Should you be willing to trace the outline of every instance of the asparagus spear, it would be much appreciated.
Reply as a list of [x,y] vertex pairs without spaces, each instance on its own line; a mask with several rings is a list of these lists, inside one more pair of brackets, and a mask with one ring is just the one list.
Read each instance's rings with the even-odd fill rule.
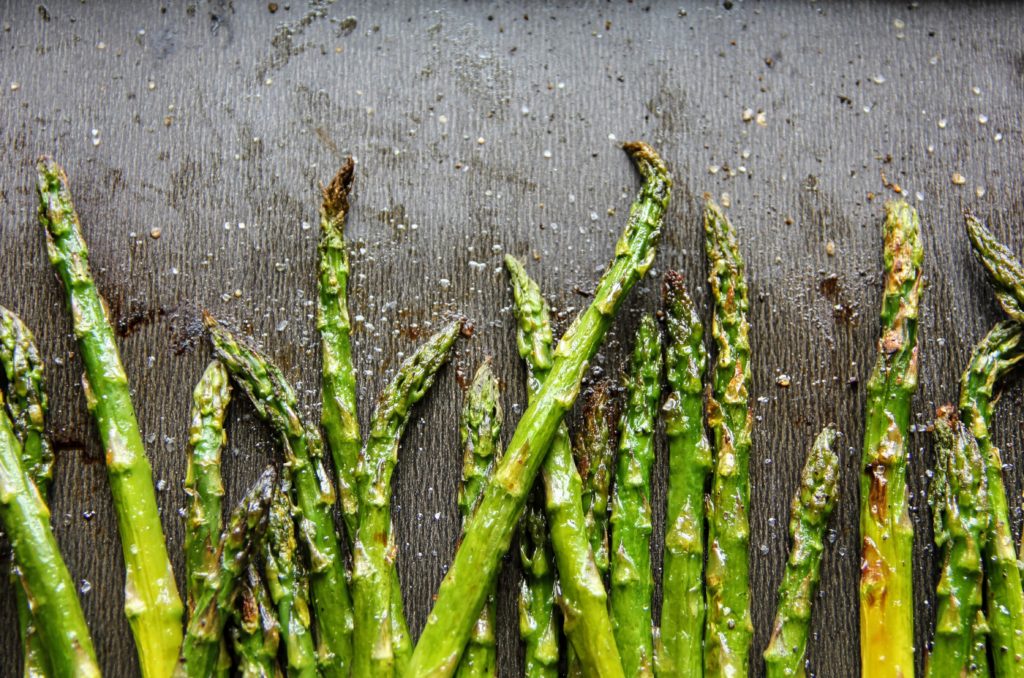
[[909,518],[906,484],[907,441],[911,398],[917,387],[918,360],[917,345],[918,310],[921,293],[921,264],[923,256],[917,212],[906,203],[893,201],[886,204],[886,218],[883,226],[885,279],[881,313],[882,332],[878,344],[878,358],[866,388],[868,397],[860,483],[862,558],[860,589],[860,614],[862,671],[867,675],[912,676],[914,670],[912,564],[913,528]]
[[662,343],[657,323],[651,315],[644,315],[637,330],[629,372],[626,382],[626,400],[619,424],[620,442],[611,512],[611,616],[616,640],[626,676],[653,676],[653,634],[651,610],[653,587],[650,550],[652,527],[650,503],[650,478],[655,455],[653,441],[660,390],[662,363]]
[[355,477],[361,443],[356,402],[356,384],[350,337],[351,328],[347,305],[347,284],[350,271],[348,254],[344,234],[345,221],[349,208],[348,198],[354,177],[354,162],[350,156],[329,184],[322,189],[323,201],[320,209],[319,286],[317,324],[321,337],[322,367],[322,401],[321,422],[328,446],[333,457],[342,512],[351,543],[358,527],[358,497]]
[[297,527],[311,563],[310,581],[318,642],[318,661],[321,672],[328,676],[348,676],[352,654],[353,617],[344,564],[331,512],[334,501],[333,485],[324,467],[320,437],[315,429],[305,426],[298,414],[296,396],[280,369],[263,354],[206,313],[203,318],[209,330],[214,352],[252,402],[258,413],[282,436],[286,457],[286,465],[295,494]]
[[398,459],[399,444],[413,405],[421,399],[432,386],[436,372],[447,362],[462,326],[461,321],[451,323],[433,336],[402,364],[395,376],[381,394],[372,421],[368,438],[361,454],[356,478],[359,490],[359,524],[353,552],[352,580],[355,621],[353,675],[379,678],[393,674],[396,665],[392,642],[392,612],[401,601],[392,600],[393,579],[397,578],[394,562],[396,549],[393,538],[391,514],[391,476]]
[[1024,361],[1024,330],[1016,321],[1005,321],[996,325],[974,349],[969,366],[961,378],[960,416],[964,426],[973,434],[984,461],[988,496],[989,523],[984,542],[985,567],[984,571],[987,590],[987,612],[994,673],[998,676],[1024,676],[1024,593],[1010,526],[1008,504],[1002,475],[1003,463],[998,449],[991,439],[990,430],[998,383]]
[[[650,146],[638,141],[624,146],[636,163],[645,180],[640,196],[632,207],[628,224],[617,246],[615,259],[599,284],[590,307],[580,315],[558,343],[549,375],[527,408],[466,529],[465,537],[439,590],[432,611],[411,658],[409,675],[452,675],[476,619],[486,600],[486,593],[500,566],[501,558],[508,548],[531,487],[562,419],[574,401],[589,360],[596,351],[627,293],[651,266],[672,182],[664,164]],[[595,667],[594,675],[621,675],[621,668],[610,662],[608,666]]]
[[[238,666],[238,674],[243,678],[275,678],[281,674],[277,661],[277,655],[280,638],[280,626],[258,569],[251,561],[246,569],[245,578],[240,584],[237,604],[232,609],[233,622],[232,639]],[[316,676],[315,669],[310,675]],[[273,512],[273,504],[269,510]]]
[[705,674],[712,676],[747,676],[752,632],[748,575],[749,567],[749,467],[752,421],[749,399],[750,382],[749,303],[744,262],[739,250],[735,229],[717,205],[708,200],[704,215],[705,245],[710,271],[709,280],[714,306],[711,332],[718,349],[707,406],[707,421],[713,435],[714,465],[708,524],[708,556],[706,573],[707,615],[705,625]]
[[1009,317],[1018,322],[1024,322],[1024,268],[1005,245],[997,240],[993,233],[978,219],[972,215],[965,214],[967,232],[974,250],[986,270],[998,301]]
[[49,523],[49,511],[41,496],[22,465],[23,452],[3,405],[5,398],[0,393],[0,519],[18,565],[20,583],[33,616],[32,622],[38,635],[43,654],[48,660],[46,666],[53,676],[99,676],[100,672],[87,626],[76,593],[75,585],[64,563]]
[[176,673],[180,676],[203,678],[214,675],[220,655],[220,645],[224,627],[230,615],[240,589],[240,580],[249,564],[250,557],[266,526],[267,514],[276,474],[272,467],[265,471],[230,515],[224,532],[220,538],[217,551],[218,568],[202,581],[201,589],[198,593],[195,607],[188,624],[182,648],[181,659]]
[[521,520],[519,529],[520,557],[523,574],[519,597],[519,618],[520,636],[524,644],[524,676],[531,678],[558,677],[559,645],[558,623],[555,611],[555,596],[556,580],[551,545],[548,539],[548,524],[543,508],[543,498],[538,487]]
[[203,587],[203,580],[211,576],[218,569],[217,548],[222,526],[222,500],[224,493],[220,470],[220,459],[226,436],[223,426],[227,408],[230,401],[230,384],[226,370],[220,362],[214,360],[207,368],[194,390],[191,416],[190,439],[191,448],[185,482],[187,513],[184,545],[188,610],[193,612],[196,600]]
[[314,678],[317,674],[316,652],[310,629],[310,619],[304,574],[301,570],[302,564],[297,553],[297,545],[292,517],[291,488],[287,478],[282,478],[273,495],[269,511],[267,532],[263,550],[265,574],[269,594],[276,608],[276,619],[283,635],[287,659],[287,674],[294,678]]
[[596,383],[584,401],[582,429],[577,434],[573,450],[577,468],[582,480],[581,497],[587,531],[596,566],[602,581],[609,571],[608,518],[609,496],[617,443],[614,423],[617,419],[612,382],[606,379]]
[[[582,480],[574,462],[568,431],[563,422],[559,425],[543,463],[542,476],[546,499],[547,528],[531,506],[523,523],[527,538],[519,543],[533,546],[524,554],[524,570],[530,573],[550,568],[550,558],[541,547],[548,532],[557,567],[559,596],[573,669],[598,674],[603,670],[618,671],[621,665],[607,608],[607,593],[591,547],[597,527],[592,530],[584,510]],[[533,398],[548,377],[552,365],[550,313],[539,287],[528,275],[521,262],[508,255],[506,262],[512,284],[517,325],[517,347],[528,368],[528,388]],[[532,616],[536,651],[528,651],[528,656],[547,660],[533,665],[557,671],[557,629],[544,630],[548,619],[555,616],[546,611],[547,585],[542,575],[537,580],[541,585],[531,594],[526,609],[538,608]],[[597,520],[595,513],[606,510],[609,460],[599,458],[610,453],[596,447],[600,442],[593,437],[595,465],[593,481],[601,497],[591,496],[591,524]],[[602,546],[607,560],[607,548],[602,534]],[[606,516],[599,517],[603,533]]]
[[977,675],[977,666],[972,665],[976,621],[982,616],[983,589],[982,543],[988,527],[987,488],[984,459],[973,436],[960,423],[952,406],[948,404],[937,411],[934,427],[936,450],[935,476],[931,486],[936,545],[942,549],[942,569],[937,591],[938,600],[934,641],[928,660],[927,676],[933,677]]
[[[458,499],[459,510],[464,524],[470,517],[501,453],[500,437],[503,415],[499,400],[499,388],[497,379],[491,369],[488,361],[478,368],[466,397],[461,419],[460,435],[464,450],[463,470]],[[492,585],[489,597],[477,620],[456,673],[460,678],[486,678],[496,676],[496,640],[495,631],[496,601],[496,586]]]
[[88,252],[63,169],[54,160],[44,157],[38,162],[39,219],[46,231],[48,255],[64,285],[85,370],[84,391],[102,440],[126,569],[125,612],[133,632],[143,676],[147,678],[166,678],[174,668],[182,640],[182,608],[165,543],[149,464],[131,400],[130,390],[104,302],[95,286],[88,264]]
[[[45,434],[45,419],[49,408],[45,387],[43,362],[31,331],[15,313],[0,305],[0,361],[6,378],[7,392],[7,408],[17,438],[22,447],[22,465],[37,488],[44,504],[48,502],[48,494],[54,460],[54,455]],[[25,676],[49,675],[49,663],[36,633],[23,588],[18,585],[18,564],[12,560],[12,579],[14,583]]]
[[800,477],[800,485],[791,505],[789,528],[791,550],[783,578],[779,588],[779,601],[770,641],[764,653],[766,675],[770,678],[805,675],[805,657],[813,600],[819,582],[824,532],[837,499],[839,460],[833,448],[837,437],[835,429],[826,426],[819,434],[807,458]]
[[705,616],[703,573],[704,551],[704,488],[712,467],[710,446],[704,427],[703,377],[707,367],[707,355],[703,340],[703,325],[679,273],[668,271],[663,286],[665,321],[668,338],[665,349],[665,369],[669,392],[662,409],[669,451],[669,469],[665,545],[663,560],[663,584],[660,632],[655,650],[655,666],[658,676],[701,676],[703,669],[703,631]]

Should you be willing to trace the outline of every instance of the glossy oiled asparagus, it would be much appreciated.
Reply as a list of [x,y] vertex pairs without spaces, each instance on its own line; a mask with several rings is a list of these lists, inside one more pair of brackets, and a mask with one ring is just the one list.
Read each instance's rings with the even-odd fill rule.
[[749,390],[750,386],[749,301],[744,262],[739,250],[735,230],[718,206],[709,200],[704,213],[705,247],[710,269],[709,281],[713,301],[712,336],[717,347],[707,408],[707,423],[712,432],[714,449],[714,472],[710,497],[706,577],[707,613],[705,627],[705,675],[729,678],[747,675],[753,627],[750,616],[749,563],[749,467],[752,421]]
[[524,647],[524,676],[531,678],[552,678],[558,676],[559,649],[559,625],[557,620],[555,599],[556,575],[551,545],[548,536],[548,524],[543,507],[543,494],[537,488],[521,519],[519,532],[520,558],[523,574],[519,596],[519,628]]
[[654,446],[655,425],[660,396],[662,365],[662,344],[658,325],[652,316],[644,315],[636,334],[631,363],[626,381],[626,397],[619,426],[620,442],[612,503],[611,528],[611,619],[624,671],[629,676],[653,676],[653,634],[652,601],[654,586],[651,564],[650,544],[653,527],[650,502],[652,469],[655,457]]
[[779,588],[779,601],[770,641],[764,655],[767,678],[780,678],[805,675],[805,652],[810,631],[811,611],[819,581],[825,529],[837,499],[838,487],[839,460],[833,448],[837,437],[835,429],[826,426],[818,436],[808,456],[800,476],[800,485],[791,505],[789,528],[791,548],[783,579]]
[[265,586],[254,563],[250,562],[240,586],[238,600],[233,610],[232,644],[237,658],[237,672],[240,678],[276,678],[281,675],[277,660],[277,655],[280,638],[280,628]]
[[1007,247],[996,239],[995,235],[978,219],[967,213],[965,219],[967,231],[974,251],[985,268],[997,299],[1008,316],[1018,322],[1024,322],[1024,268]]
[[975,633],[979,618],[983,620],[983,569],[982,546],[989,524],[987,484],[984,459],[973,436],[958,420],[955,408],[947,405],[938,409],[934,425],[936,457],[934,478],[931,485],[931,499],[935,530],[935,544],[942,549],[942,570],[936,593],[938,598],[935,633],[927,665],[929,678],[979,675],[973,656],[976,643],[984,644],[984,637],[976,638]]
[[860,584],[860,633],[862,669],[865,675],[910,678],[914,672],[914,657],[912,565],[913,528],[908,511],[906,472],[911,398],[917,387],[918,361],[917,338],[918,310],[921,294],[921,265],[923,256],[918,215],[906,202],[891,202],[886,205],[883,257],[885,272],[878,357],[867,386],[867,405],[860,488],[861,579]]
[[[499,438],[504,415],[499,400],[499,386],[488,362],[484,362],[478,369],[467,393],[460,423],[460,436],[464,451],[463,468],[458,498],[459,511],[464,525],[471,515],[502,451]],[[497,589],[493,584],[490,595],[478,618],[461,659],[456,674],[459,678],[486,678],[495,676],[497,668],[495,625]]]
[[0,521],[18,566],[19,582],[33,616],[32,620],[50,675],[61,677],[70,676],[98,677],[100,673],[88,628],[78,599],[75,584],[64,563],[49,523],[49,510],[22,465],[22,450],[3,405],[5,398],[0,394]]
[[707,354],[703,341],[703,324],[687,292],[681,275],[670,270],[665,276],[663,291],[666,334],[665,368],[668,391],[662,410],[668,444],[669,464],[663,573],[662,607],[659,635],[655,650],[655,671],[660,676],[701,676],[703,671],[703,630],[706,609],[703,576],[704,552],[704,498],[706,482],[711,470],[711,451],[704,424],[704,376],[707,366]]
[[299,534],[307,549],[310,562],[310,582],[318,643],[318,661],[321,672],[328,677],[349,675],[352,656],[353,617],[344,563],[331,512],[335,500],[332,482],[323,465],[321,442],[318,433],[304,424],[298,413],[295,393],[278,367],[254,347],[234,334],[207,313],[204,320],[209,330],[214,352],[252,402],[256,410],[282,438],[286,457],[286,468],[292,483],[296,506],[295,519]]
[[618,416],[613,393],[614,388],[610,380],[606,379],[597,383],[585,397],[582,426],[575,439],[573,453],[582,482],[581,497],[587,531],[596,566],[603,581],[609,569],[608,519],[610,492],[617,447],[616,423]]
[[353,677],[385,678],[395,672],[395,657],[392,642],[392,611],[400,606],[400,601],[393,601],[396,547],[393,540],[391,510],[391,476],[398,459],[399,444],[412,408],[432,386],[436,373],[448,360],[462,326],[461,320],[449,324],[434,335],[400,366],[395,376],[381,394],[372,421],[368,438],[361,454],[356,478],[359,491],[359,524],[353,551],[352,583],[355,621]]
[[[490,480],[452,564],[439,589],[434,605],[414,652],[407,672],[412,675],[452,675],[502,559],[508,548],[532,485],[563,417],[574,402],[589,360],[594,355],[626,295],[651,266],[669,197],[671,179],[663,162],[649,146],[638,141],[624,145],[645,179],[640,196],[631,209],[627,227],[617,245],[615,259],[597,287],[591,304],[564,334],[555,351],[551,372],[522,416],[503,457]],[[621,667],[608,667],[595,675],[621,675]]]
[[102,442],[126,570],[125,609],[134,637],[142,673],[145,678],[166,678],[174,669],[182,640],[182,606],[167,551],[148,460],[132,404],[130,390],[104,303],[93,281],[88,260],[88,252],[63,169],[50,158],[39,159],[37,188],[40,199],[39,219],[46,232],[48,256],[63,283],[85,372],[83,383],[87,404],[93,415]]

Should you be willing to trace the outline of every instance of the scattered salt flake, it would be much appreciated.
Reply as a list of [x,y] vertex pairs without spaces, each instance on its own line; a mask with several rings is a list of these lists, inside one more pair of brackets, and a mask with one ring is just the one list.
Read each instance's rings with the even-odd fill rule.
[[754,116],[754,112],[751,108],[747,108],[743,110],[741,117],[744,122],[749,122],[753,120]]
[[976,95],[980,95],[981,94],[981,90],[979,87],[975,86],[973,87],[972,88],[972,93]]
[[900,30],[904,29],[906,25],[904,21],[900,19],[894,19],[893,24],[895,28]]
[[88,580],[82,579],[79,587],[79,591],[84,595],[89,593],[92,589],[92,584]]
[[996,142],[1000,142],[1003,138],[1003,134],[1001,133],[997,133],[993,136],[993,140]]
[[289,324],[289,320],[282,320],[276,325],[275,330],[278,332],[284,332],[287,328]]
[[836,247],[835,242],[831,240],[827,242],[825,247],[826,253],[830,257],[835,255]]
[[985,188],[981,186],[977,186],[975,189],[975,193],[978,198],[982,198],[986,193],[986,189]]
[[451,284],[450,280],[446,278],[441,278],[438,282],[439,286],[444,289],[450,288]]
[[983,125],[988,123],[989,119],[987,115],[983,114],[979,114],[977,118],[978,122]]
[[731,196],[728,192],[723,192],[720,197],[720,203],[722,207],[727,208],[731,207]]
[[916,192],[915,195],[916,199],[920,202],[923,202],[925,197],[923,193],[921,192]]
[[483,137],[478,137],[477,140],[476,139],[478,145],[483,145],[485,142],[485,138]]
[[873,76],[872,75],[871,80],[876,84],[883,84],[886,82],[886,78],[881,74],[877,74]]
[[20,88],[20,83],[16,81],[12,81],[10,85],[11,92],[12,91],[18,91]]
[[153,227],[150,232],[150,237],[154,239],[159,239],[162,234],[162,230],[158,227]]
[[548,149],[545,149],[542,154],[544,158],[550,159],[552,156],[552,151]]
[[767,126],[767,121],[766,112],[760,111],[756,114],[755,121],[758,126],[765,127]]
[[929,64],[932,65],[937,65],[939,61],[939,59],[938,55],[933,55],[929,60]]
[[708,172],[713,175],[718,173],[721,169],[721,167],[717,165],[712,165],[708,166]]
[[947,125],[947,120],[944,118],[940,118],[937,123],[938,128],[941,129],[945,129]]
[[786,374],[780,374],[776,379],[776,383],[779,387],[784,388],[788,388],[791,384],[791,377]]
[[958,172],[954,172],[951,177],[951,180],[954,185],[962,185],[966,183],[966,178],[962,174]]

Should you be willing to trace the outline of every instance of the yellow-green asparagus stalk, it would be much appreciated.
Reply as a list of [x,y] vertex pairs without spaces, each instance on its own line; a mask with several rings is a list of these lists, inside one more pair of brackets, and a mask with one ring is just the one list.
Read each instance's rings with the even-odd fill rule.
[[[14,312],[0,306],[0,365],[6,378],[7,408],[17,438],[22,447],[22,465],[37,488],[44,504],[48,502],[48,495],[54,460],[53,452],[45,433],[45,420],[49,409],[45,385],[43,362],[31,331]],[[49,675],[49,663],[36,633],[24,591],[18,584],[17,563],[12,561],[12,579],[15,583],[15,592],[24,665],[24,675],[28,677]]]
[[[528,507],[519,544],[531,547],[521,554],[524,567],[534,585],[524,586],[521,607],[521,630],[528,628],[527,669],[537,675],[557,673],[558,655],[558,635],[548,599],[554,580],[549,549],[557,566],[559,598],[569,649],[570,671],[596,673],[622,670],[607,607],[607,596],[602,575],[592,550],[598,530],[607,568],[607,550],[605,528],[607,506],[609,451],[598,447],[608,443],[609,434],[588,436],[595,465],[594,474],[588,477],[589,501],[584,500],[582,480],[575,463],[567,429],[563,422],[558,428],[542,467],[544,503],[539,498]],[[552,363],[552,335],[549,310],[538,285],[528,275],[523,264],[510,255],[505,260],[512,284],[517,331],[517,347],[528,368],[528,391],[534,395],[548,376]],[[601,423],[591,422],[596,429]]]
[[735,229],[716,204],[708,200],[704,215],[705,247],[710,269],[709,281],[713,302],[712,335],[717,347],[707,408],[707,421],[712,433],[714,456],[714,471],[710,499],[708,527],[708,555],[706,571],[707,613],[705,628],[705,676],[731,678],[747,675],[753,628],[750,615],[749,562],[749,467],[752,421],[749,390],[750,384],[749,301],[744,262],[739,250]]
[[704,524],[705,485],[711,470],[711,451],[704,424],[704,391],[703,380],[707,367],[707,353],[703,341],[703,325],[679,272],[667,271],[663,291],[667,340],[665,350],[665,372],[669,391],[662,408],[669,453],[669,471],[666,507],[666,528],[662,578],[663,584],[660,630],[655,649],[655,672],[660,676],[691,676],[698,678],[703,674],[703,635],[706,609],[703,574],[705,529]]
[[662,346],[659,328],[652,315],[644,315],[637,330],[629,373],[626,380],[626,397],[619,425],[620,440],[611,514],[611,617],[615,636],[625,673],[630,676],[653,676],[653,634],[652,601],[654,585],[651,567],[650,543],[653,527],[650,504],[652,467],[655,459],[654,440],[656,417],[661,394]]
[[985,474],[985,461],[973,436],[960,422],[952,405],[939,407],[934,425],[936,455],[935,474],[931,486],[931,499],[935,530],[935,544],[942,549],[941,577],[936,591],[938,600],[935,633],[927,664],[928,677],[989,675],[987,669],[980,675],[974,652],[979,643],[983,652],[986,638],[975,636],[979,620],[984,620],[983,605],[983,568],[982,545],[989,525],[987,481]]
[[[617,245],[615,259],[597,287],[592,303],[574,322],[557,346],[549,375],[523,414],[501,461],[490,480],[441,587],[409,664],[408,675],[448,676],[454,672],[479,612],[485,603],[490,582],[496,577],[502,556],[506,553],[535,479],[563,417],[574,402],[590,358],[595,354],[626,295],[651,266],[669,197],[671,181],[667,168],[652,148],[640,141],[624,145],[645,180],[639,197],[632,207],[627,226]],[[594,675],[621,675],[621,666],[595,667]]]
[[348,678],[352,657],[353,617],[345,567],[331,512],[335,499],[332,482],[324,467],[321,440],[316,430],[305,425],[299,415],[295,393],[279,368],[257,349],[206,313],[204,320],[208,328],[215,353],[241,388],[249,397],[259,415],[281,436],[286,456],[286,467],[295,496],[296,510],[295,519],[300,538],[306,547],[310,563],[310,576],[320,670],[328,678],[335,676]]
[[64,563],[50,525],[50,512],[22,464],[23,452],[3,405],[4,397],[0,394],[0,522],[11,546],[15,560],[18,564],[18,577],[30,610],[41,650],[47,661],[46,668],[53,677],[98,677],[100,673],[89,632],[77,595],[75,584]]
[[94,284],[88,262],[88,252],[63,169],[54,160],[44,157],[38,162],[39,219],[46,232],[48,256],[64,285],[85,373],[84,388],[87,404],[94,417],[105,452],[105,457],[126,569],[125,612],[133,632],[142,673],[145,678],[166,678],[174,669],[182,640],[182,606],[166,547],[149,464],[131,400],[130,390],[104,302]]
[[805,657],[810,628],[812,606],[820,578],[821,561],[824,548],[824,532],[837,499],[839,460],[833,448],[837,437],[835,429],[826,426],[817,437],[801,472],[800,485],[791,505],[789,532],[792,544],[783,579],[779,588],[779,601],[770,641],[764,653],[766,676],[770,678],[803,677],[805,673]]
[[[464,450],[463,470],[458,499],[459,510],[464,524],[471,517],[481,494],[501,454],[500,433],[503,419],[498,382],[491,369],[488,361],[479,367],[467,393],[460,424],[460,435]],[[459,664],[456,674],[459,678],[489,678],[497,675],[495,623],[497,586],[492,585],[491,594],[478,618]]]

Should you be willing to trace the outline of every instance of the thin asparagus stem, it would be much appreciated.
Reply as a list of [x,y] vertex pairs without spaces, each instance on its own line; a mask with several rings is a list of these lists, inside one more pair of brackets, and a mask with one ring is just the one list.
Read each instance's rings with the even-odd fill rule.
[[618,414],[613,395],[614,388],[610,379],[604,379],[596,384],[586,396],[583,406],[583,420],[581,429],[576,436],[573,451],[577,468],[582,480],[581,496],[587,530],[596,566],[603,582],[609,571],[609,548],[608,525],[610,492],[617,447],[616,425]]
[[182,607],[166,546],[149,463],[131,400],[130,390],[103,299],[95,286],[88,263],[88,252],[63,169],[54,160],[44,157],[38,162],[39,219],[46,232],[48,256],[64,285],[85,373],[83,383],[87,404],[96,422],[103,447],[126,569],[125,612],[134,636],[142,673],[145,678],[167,678],[174,669],[182,641]]
[[276,678],[281,675],[277,660],[280,637],[280,626],[274,612],[274,608],[255,564],[250,562],[240,587],[237,603],[232,610],[233,627],[231,631],[232,642],[237,660],[238,675],[242,678]]
[[[443,582],[409,664],[408,674],[447,676],[453,674],[476,619],[486,600],[486,594],[508,547],[539,469],[563,418],[575,399],[589,359],[594,355],[626,295],[648,270],[653,260],[672,181],[666,167],[651,147],[641,142],[631,142],[624,147],[636,163],[645,180],[641,193],[631,209],[628,225],[616,247],[615,259],[596,289],[591,305],[579,316],[557,345],[550,374],[523,414],[502,459],[489,482],[477,510],[466,529],[465,537]],[[621,675],[621,667],[607,666],[594,675]]]
[[556,579],[551,544],[548,538],[548,523],[543,508],[543,496],[538,487],[521,520],[519,530],[520,558],[523,574],[518,601],[520,636],[523,642],[524,664],[524,676],[531,678],[558,677],[559,645],[559,633],[555,599]]

